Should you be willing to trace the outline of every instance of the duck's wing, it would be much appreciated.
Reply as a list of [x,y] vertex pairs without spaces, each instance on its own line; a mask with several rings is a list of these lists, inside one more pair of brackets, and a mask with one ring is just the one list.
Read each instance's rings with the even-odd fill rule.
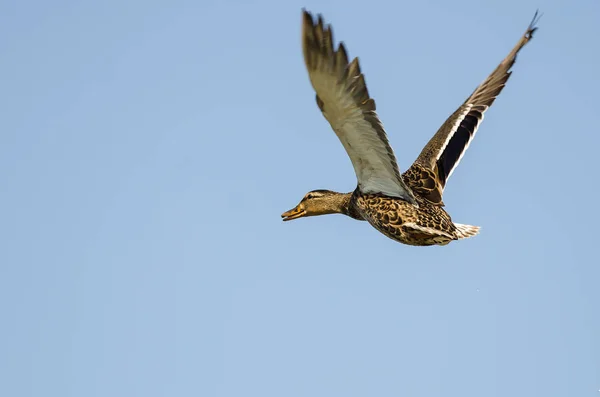
[[414,192],[427,198],[432,202],[442,205],[442,195],[447,181],[459,163],[474,137],[484,117],[485,113],[493,103],[504,87],[512,72],[511,69],[519,52],[531,39],[536,29],[535,25],[540,19],[537,11],[535,16],[524,34],[508,55],[498,66],[475,90],[468,98],[444,123],[424,148],[415,162],[407,171],[405,175]]
[[388,196],[397,197],[416,204],[412,191],[403,181],[399,171],[394,153],[389,143],[383,126],[376,112],[375,102],[369,95],[363,74],[360,69],[358,57],[349,62],[346,50],[342,42],[335,50],[331,25],[324,25],[322,18],[319,14],[316,23],[310,13],[303,9],[303,25],[302,38],[304,59],[312,85],[316,93],[316,100],[320,109],[343,145],[352,162],[358,181],[360,191],[366,193],[382,193]]

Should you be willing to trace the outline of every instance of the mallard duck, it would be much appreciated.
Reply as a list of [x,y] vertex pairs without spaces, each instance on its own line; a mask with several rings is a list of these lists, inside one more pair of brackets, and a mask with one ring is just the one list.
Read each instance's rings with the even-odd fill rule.
[[417,246],[446,245],[451,241],[476,236],[481,227],[455,223],[444,209],[442,198],[446,184],[474,137],[487,111],[504,87],[511,74],[511,69],[520,50],[531,40],[539,19],[537,11],[525,33],[508,55],[443,124],[427,144],[409,169],[401,174],[382,123],[377,115],[375,101],[370,97],[357,57],[350,62],[343,41],[335,50],[331,25],[325,25],[320,14],[315,21],[311,13],[303,9],[302,43],[304,59],[312,86],[316,92],[317,105],[341,142],[351,160],[358,182],[354,192],[342,193],[326,190],[315,190],[307,193],[296,207],[281,214],[284,222],[304,217],[340,213],[358,220],[365,220],[384,235],[401,243]]

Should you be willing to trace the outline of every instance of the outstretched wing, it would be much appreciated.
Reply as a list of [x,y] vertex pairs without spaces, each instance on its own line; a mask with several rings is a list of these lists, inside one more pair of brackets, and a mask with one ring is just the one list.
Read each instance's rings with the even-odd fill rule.
[[432,202],[442,205],[442,195],[447,181],[459,163],[474,137],[486,111],[493,103],[504,87],[512,72],[511,69],[519,52],[531,39],[536,29],[535,25],[539,20],[538,11],[524,34],[508,55],[488,77],[475,90],[469,97],[445,122],[424,148],[415,162],[406,173],[412,189],[417,193],[427,198]]
[[330,25],[324,25],[322,17],[318,16],[316,23],[310,13],[303,9],[303,52],[311,83],[316,93],[316,100],[320,109],[343,145],[352,162],[358,181],[358,188],[365,193],[382,193],[386,195],[401,198],[412,203],[416,203],[412,191],[402,180],[393,151],[388,141],[384,128],[377,114],[374,100],[369,96],[364,77],[360,69],[358,58],[349,63],[347,53],[343,43],[334,49],[332,30]]

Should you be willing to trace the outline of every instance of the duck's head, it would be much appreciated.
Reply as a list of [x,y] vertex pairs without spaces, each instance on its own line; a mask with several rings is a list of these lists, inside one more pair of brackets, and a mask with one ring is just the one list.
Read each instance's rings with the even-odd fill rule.
[[348,195],[327,190],[315,190],[307,193],[296,207],[282,214],[283,221],[288,221],[308,216],[313,216],[337,213],[346,213],[347,211],[346,205],[349,197]]

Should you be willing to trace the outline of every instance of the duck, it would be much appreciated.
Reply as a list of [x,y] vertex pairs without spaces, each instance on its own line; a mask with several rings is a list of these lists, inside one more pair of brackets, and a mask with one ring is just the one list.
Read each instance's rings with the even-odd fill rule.
[[374,99],[370,97],[357,56],[350,61],[344,42],[334,45],[332,26],[324,22],[323,16],[302,9],[302,47],[304,60],[311,84],[316,94],[316,104],[342,144],[352,163],[357,179],[357,186],[353,191],[345,193],[322,189],[309,191],[295,207],[281,215],[283,221],[329,214],[342,214],[360,221],[365,221],[381,233],[399,243],[414,246],[446,245],[453,241],[473,237],[479,233],[480,227],[454,222],[444,208],[443,193],[447,183],[474,138],[486,112],[506,85],[519,52],[532,38],[540,17],[537,11],[527,29],[509,53],[496,68],[448,118],[427,143],[415,161],[405,172],[401,173],[383,125],[377,113]]

